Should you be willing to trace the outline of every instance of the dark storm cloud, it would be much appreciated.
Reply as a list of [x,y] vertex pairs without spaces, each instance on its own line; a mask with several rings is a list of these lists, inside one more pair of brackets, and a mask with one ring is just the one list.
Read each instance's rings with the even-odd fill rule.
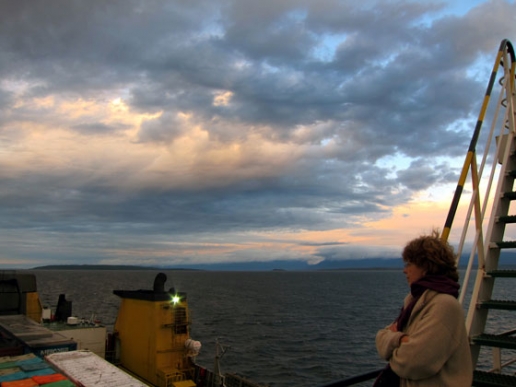
[[[0,180],[0,223],[4,230],[24,229],[49,235],[60,232],[75,236],[65,243],[109,234],[124,242],[126,234],[190,238],[196,233],[285,230],[326,230],[356,226],[366,219],[387,217],[392,207],[408,202],[415,192],[455,181],[458,168],[435,159],[464,155],[488,79],[474,76],[485,72],[480,60],[494,56],[501,39],[516,35],[515,3],[501,0],[486,1],[462,16],[445,15],[446,3],[391,1],[353,3],[331,0],[248,1],[202,0],[164,2],[131,0],[99,1],[0,1],[0,135],[0,143],[43,163],[46,153],[33,155],[19,139],[46,132],[40,126],[61,128],[81,138],[106,136],[134,130],[133,141],[144,149],[164,150],[182,161],[178,142],[195,127],[207,144],[189,149],[194,159],[185,161],[184,173],[172,164],[170,174],[152,169],[164,157],[127,154],[91,154],[91,165],[74,159],[69,169],[33,166],[18,173],[18,167],[4,160]],[[109,101],[110,94],[122,96],[129,113],[144,116],[134,128],[120,121],[105,121],[86,107],[76,118],[67,111],[54,111],[52,101],[38,105],[18,106],[16,100],[50,97],[71,101]],[[240,159],[219,161],[208,151],[226,145],[225,155],[238,148]],[[350,253],[321,245],[320,256],[339,258]],[[411,166],[396,168],[382,164],[389,158],[405,157]],[[279,152],[265,153],[274,146],[283,147]],[[66,148],[54,153],[64,160]],[[275,160],[288,153],[288,162]],[[226,175],[219,174],[223,169],[233,169]],[[48,142],[49,153],[55,144]]]
[[409,168],[397,172],[399,182],[411,190],[418,191],[428,188],[437,184],[452,183],[456,182],[458,179],[458,175],[449,172],[449,165],[443,165],[431,166],[423,160],[416,160],[411,163]]
[[[402,13],[398,3],[387,3],[375,9],[354,9],[332,2],[322,2],[321,6],[340,16],[341,23],[327,24],[327,34],[348,34],[338,48],[332,63],[322,63],[311,54],[320,38],[321,16],[304,2],[228,3],[223,9],[228,11],[218,19],[208,13],[213,8],[196,2],[156,10],[159,3],[117,2],[95,2],[75,2],[70,5],[58,2],[47,6],[8,7],[6,14],[13,13],[4,27],[5,36],[12,36],[5,50],[22,63],[22,69],[37,60],[37,68],[27,70],[36,78],[40,75],[46,83],[32,90],[38,93],[49,93],[59,88],[86,93],[116,82],[136,82],[132,89],[134,107],[142,109],[192,110],[208,119],[218,115],[249,123],[277,125],[278,135],[298,124],[309,124],[319,120],[365,117],[362,126],[373,132],[396,133],[396,128],[403,124],[410,127],[418,122],[420,132],[426,129],[438,130],[469,108],[474,102],[463,95],[478,95],[478,86],[463,74],[454,73],[455,56],[472,57],[478,50],[478,44],[457,52],[452,50],[461,21],[442,22],[448,31],[447,40],[436,36],[432,29],[414,25],[433,5],[404,4]],[[213,89],[231,90],[234,94],[232,107],[214,109],[209,102]],[[376,102],[381,106],[372,122],[370,111]],[[246,63],[243,69],[235,69],[234,63],[239,60]],[[363,61],[356,66],[348,67],[356,59]],[[451,41],[450,43],[438,45],[429,43]],[[438,96],[447,94],[446,103]],[[397,136],[389,136],[398,144]]]
[[92,123],[88,123],[73,125],[69,129],[75,130],[84,134],[88,134],[92,135],[99,134],[112,133],[121,130],[127,129],[127,126],[121,125],[107,125],[103,123],[99,122]]
[[346,245],[347,243],[340,242],[334,241],[336,242],[332,242],[314,243],[308,243],[310,242],[304,243],[300,243],[300,245],[307,246],[314,246],[318,247],[325,246]]
[[[58,177],[53,178],[33,176],[13,181],[3,179],[1,222],[3,229],[20,228],[34,228],[63,233],[83,231],[107,232],[117,225],[136,223],[144,226],[133,229],[142,234],[166,233],[172,235],[212,232],[215,228],[218,232],[234,232],[244,229],[328,229],[339,226],[351,225],[357,220],[353,217],[378,212],[377,196],[370,193],[352,193],[351,187],[341,187],[332,191],[325,188],[327,184],[312,188],[307,180],[304,186],[300,181],[248,181],[244,184],[238,183],[222,189],[204,192],[183,190],[166,192],[145,190],[141,192],[124,194],[115,189],[97,185],[93,180],[84,185],[79,182],[66,184]],[[341,214],[346,214],[346,219],[342,219]],[[130,226],[126,231],[131,233]]]
[[[282,13],[283,5],[261,4],[252,6],[255,23],[248,24],[238,4],[226,17],[237,15],[221,27],[227,26],[224,35],[181,47],[181,57],[171,47],[168,72],[156,73],[145,91],[136,86],[133,90],[134,106],[152,107],[152,100],[162,108],[193,110],[207,119],[219,117],[249,124],[274,125],[276,138],[288,141],[295,125],[311,124],[320,120],[355,120],[367,137],[380,136],[383,144],[393,144],[400,151],[414,157],[421,148],[423,154],[432,154],[425,147],[431,145],[433,141],[416,142],[421,133],[434,138],[446,138],[450,144],[462,144],[469,135],[447,131],[446,127],[454,120],[467,117],[478,103],[477,95],[481,95],[483,85],[470,78],[464,69],[465,64],[477,55],[480,45],[463,46],[458,38],[461,27],[473,28],[474,23],[454,18],[440,22],[448,32],[446,40],[430,27],[417,24],[426,8],[416,5],[401,15],[403,23],[390,16],[399,10],[399,5],[386,3],[381,11],[359,10],[362,19],[371,18],[366,25],[368,29],[359,29],[360,24],[346,25],[347,9],[335,8],[332,12],[343,14],[342,25],[333,27],[333,32],[351,34],[337,49],[335,58],[328,64],[311,55],[311,49],[294,49],[288,38],[298,30],[296,41],[314,47],[318,29],[310,30],[310,9],[299,5]],[[229,107],[214,108],[210,103],[212,89],[230,90],[233,94]],[[458,150],[456,145],[439,149],[455,154]],[[250,33],[264,43],[244,39]],[[360,65],[349,67],[349,63],[358,58],[362,61]],[[234,68],[234,61],[246,63],[240,68]],[[385,32],[395,26],[396,32],[388,36]],[[280,54],[275,45],[285,48]],[[382,40],[396,43],[382,45]]]

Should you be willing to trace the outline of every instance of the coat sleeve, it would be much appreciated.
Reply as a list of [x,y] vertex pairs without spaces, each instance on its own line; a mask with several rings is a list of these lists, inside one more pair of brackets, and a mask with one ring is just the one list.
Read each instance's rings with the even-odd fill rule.
[[444,294],[440,294],[435,297],[419,312],[420,314],[407,329],[409,341],[398,346],[393,351],[389,361],[393,370],[402,378],[416,380],[430,377],[438,373],[446,362],[459,346],[461,327],[464,323],[462,308],[455,298]]
[[402,332],[394,332],[387,328],[379,330],[376,336],[376,346],[379,356],[383,359],[388,361],[391,357],[394,350],[399,346],[400,340],[405,334]]

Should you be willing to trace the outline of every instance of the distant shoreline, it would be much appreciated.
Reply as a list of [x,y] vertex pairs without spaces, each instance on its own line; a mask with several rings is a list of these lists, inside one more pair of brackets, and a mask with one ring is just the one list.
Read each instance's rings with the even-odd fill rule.
[[[175,266],[173,264],[160,266],[128,265],[93,264],[60,264],[44,265],[31,268],[23,268],[23,270],[107,270],[174,271],[240,271],[244,272],[251,271],[295,272],[306,271],[316,272],[321,271],[377,270],[403,270],[403,261],[399,258],[365,258],[361,259],[333,260],[325,260],[315,264],[309,264],[308,262],[297,260],[283,260],[215,263],[198,263],[192,262]],[[499,267],[505,269],[511,269],[516,268],[516,254],[512,253],[501,253],[499,261]],[[460,261],[459,270],[465,269],[469,257],[464,254]]]
[[80,265],[48,265],[35,267],[27,270],[190,270],[194,271],[199,269],[174,268],[152,267],[147,266],[127,265],[93,265],[84,264]]
[[[119,270],[136,271],[140,270],[149,271],[160,271],[158,270],[167,271],[226,271],[226,270],[215,269],[211,270],[207,269],[185,268],[163,267],[134,266],[130,265],[46,265],[27,269],[20,269],[23,270]],[[267,269],[259,270],[255,269],[251,270],[237,270],[233,269],[228,271],[261,271],[284,272],[309,271],[317,272],[340,271],[367,270],[399,270],[398,268],[386,267],[350,267],[348,268],[328,268],[320,269],[322,268],[306,269]]]

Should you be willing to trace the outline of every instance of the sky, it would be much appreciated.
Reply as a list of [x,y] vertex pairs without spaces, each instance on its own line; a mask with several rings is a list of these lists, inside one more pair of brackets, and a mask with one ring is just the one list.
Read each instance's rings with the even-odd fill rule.
[[405,242],[436,227],[442,229],[479,111],[493,62],[502,38],[516,38],[516,4],[507,0],[472,1],[218,0],[104,0],[0,0],[0,266],[23,268],[52,264],[178,265],[285,260],[299,260],[314,264],[324,261],[377,257],[399,257]]

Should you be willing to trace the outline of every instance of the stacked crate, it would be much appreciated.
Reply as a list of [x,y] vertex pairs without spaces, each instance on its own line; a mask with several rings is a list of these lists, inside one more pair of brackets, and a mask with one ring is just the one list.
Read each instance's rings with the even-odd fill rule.
[[64,375],[58,371],[48,363],[33,354],[24,354],[26,355],[0,357],[0,387],[35,387],[39,386],[50,387],[73,387],[77,386]]

